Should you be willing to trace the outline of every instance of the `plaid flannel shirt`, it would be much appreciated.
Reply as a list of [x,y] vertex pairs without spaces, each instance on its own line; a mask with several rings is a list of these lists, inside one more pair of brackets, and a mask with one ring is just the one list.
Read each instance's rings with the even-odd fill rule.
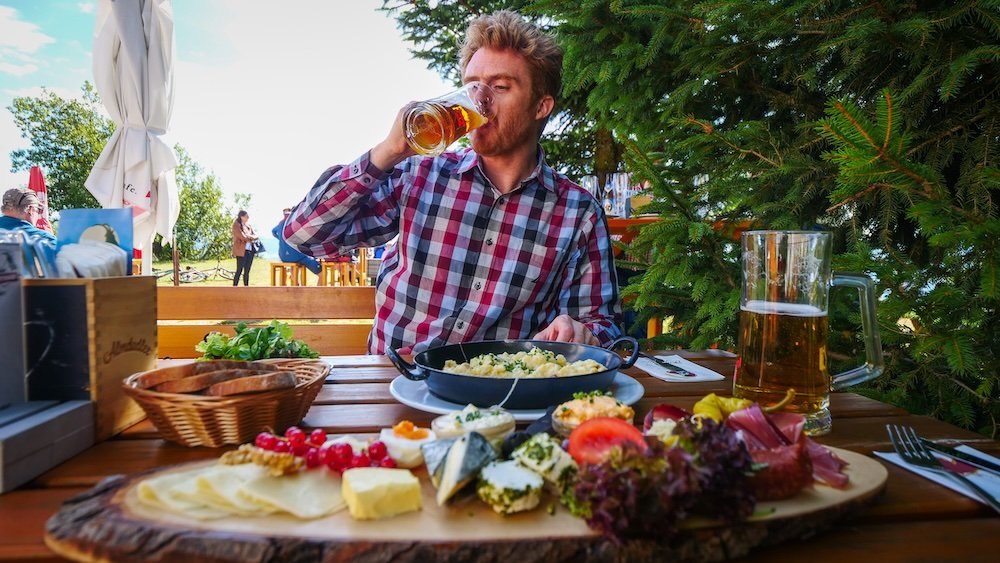
[[410,157],[387,173],[370,163],[367,153],[350,165],[328,168],[288,219],[283,233],[288,243],[315,257],[331,256],[360,246],[375,247],[399,235],[398,242],[385,253],[377,280],[376,317],[368,345],[370,354],[383,353],[387,345],[406,355],[449,343],[482,340],[530,338],[562,313],[585,324],[605,346],[621,334],[616,322],[621,312],[609,232],[602,207],[593,196],[549,167],[539,146],[539,161],[533,173],[508,195],[497,192],[480,168],[477,153],[469,149],[436,157]]

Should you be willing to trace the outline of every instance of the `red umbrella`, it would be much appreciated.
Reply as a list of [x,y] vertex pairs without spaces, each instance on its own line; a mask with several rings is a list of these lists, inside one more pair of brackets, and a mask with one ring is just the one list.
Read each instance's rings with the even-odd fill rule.
[[47,198],[47,189],[42,171],[38,165],[31,166],[28,187],[29,189],[35,192],[41,206],[39,215],[35,225],[36,227],[52,233],[53,231],[49,218]]

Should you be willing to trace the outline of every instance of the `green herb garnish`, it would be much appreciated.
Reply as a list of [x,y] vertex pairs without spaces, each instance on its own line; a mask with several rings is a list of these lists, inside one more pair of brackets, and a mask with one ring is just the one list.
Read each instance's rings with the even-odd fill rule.
[[234,327],[235,335],[231,337],[219,332],[211,332],[195,346],[195,350],[202,353],[200,360],[225,359],[249,361],[270,358],[318,358],[319,354],[302,341],[291,339],[292,331],[287,323],[273,319],[267,326],[249,328],[246,323],[241,322]]
[[577,392],[572,395],[573,399],[581,400],[586,399],[591,399],[591,403],[593,397],[606,396],[611,396],[614,394],[610,391],[604,391],[594,390],[596,391],[584,392]]

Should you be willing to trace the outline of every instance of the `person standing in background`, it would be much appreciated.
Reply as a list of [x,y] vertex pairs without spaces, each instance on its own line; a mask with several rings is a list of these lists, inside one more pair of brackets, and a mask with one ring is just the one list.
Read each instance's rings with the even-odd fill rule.
[[319,274],[321,269],[319,261],[312,257],[304,254],[288,244],[284,239],[282,232],[286,221],[291,212],[291,208],[285,208],[283,211],[284,217],[272,230],[272,234],[278,241],[279,248],[278,253],[279,258],[282,262],[291,263],[299,263],[303,265],[315,274]]
[[237,286],[242,273],[244,287],[249,285],[249,275],[253,260],[257,252],[258,236],[249,222],[249,215],[247,211],[240,210],[232,226],[233,245],[232,252],[237,262],[236,270],[233,281],[233,286]]

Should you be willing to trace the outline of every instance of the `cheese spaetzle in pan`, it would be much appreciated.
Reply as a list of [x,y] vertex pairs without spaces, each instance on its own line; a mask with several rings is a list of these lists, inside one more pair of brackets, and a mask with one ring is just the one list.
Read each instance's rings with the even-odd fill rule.
[[549,378],[582,375],[600,372],[607,369],[603,364],[591,359],[581,360],[571,363],[566,360],[565,356],[533,346],[529,352],[486,354],[479,355],[467,362],[459,363],[453,360],[447,360],[443,368],[443,372],[483,377],[502,378]]

